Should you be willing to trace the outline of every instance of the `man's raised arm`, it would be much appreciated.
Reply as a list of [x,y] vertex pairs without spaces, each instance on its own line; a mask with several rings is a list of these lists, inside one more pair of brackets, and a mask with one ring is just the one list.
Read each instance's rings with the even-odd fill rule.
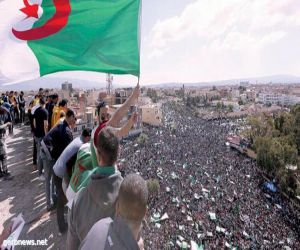
[[137,113],[135,112],[126,123],[123,127],[119,128],[112,127],[112,131],[113,130],[115,135],[120,139],[125,136],[128,135],[128,134],[130,130],[137,121]]
[[[130,107],[136,103],[138,99],[140,90],[139,84],[137,84],[137,85],[133,91],[133,92],[131,95],[121,107],[116,110],[112,117],[109,121],[107,125],[108,126],[113,127],[117,127],[119,123],[122,119],[127,113]],[[128,132],[130,130],[129,128]],[[122,131],[122,128],[121,129]]]

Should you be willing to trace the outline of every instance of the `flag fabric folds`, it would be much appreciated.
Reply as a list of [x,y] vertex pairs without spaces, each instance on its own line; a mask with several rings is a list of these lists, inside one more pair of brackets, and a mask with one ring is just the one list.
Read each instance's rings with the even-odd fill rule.
[[139,39],[140,0],[91,0],[87,1],[75,0],[27,0],[6,0],[0,4],[0,16],[8,16],[0,28],[0,83],[16,82],[30,79],[56,72],[77,70],[102,72],[116,74],[128,74],[140,76]]

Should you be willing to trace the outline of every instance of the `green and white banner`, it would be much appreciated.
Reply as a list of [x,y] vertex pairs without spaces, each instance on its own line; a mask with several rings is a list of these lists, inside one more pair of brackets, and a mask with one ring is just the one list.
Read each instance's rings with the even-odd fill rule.
[[139,38],[140,0],[22,0],[1,0],[0,5],[0,84],[13,83],[37,78],[54,72],[75,70],[103,72],[117,74],[131,74],[136,76],[140,75]]

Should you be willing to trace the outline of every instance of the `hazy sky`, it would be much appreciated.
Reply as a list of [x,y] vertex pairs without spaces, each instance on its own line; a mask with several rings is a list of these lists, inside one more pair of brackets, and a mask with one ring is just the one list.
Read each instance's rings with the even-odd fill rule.
[[[195,82],[280,74],[300,75],[300,0],[143,0],[142,13],[141,76],[141,82],[147,84],[167,82]],[[101,81],[106,78],[95,73],[86,74],[74,72],[66,76],[89,78]],[[130,78],[116,76],[115,81],[136,81],[134,77]]]
[[149,1],[143,0],[142,23],[141,72],[141,83],[181,82],[194,82],[280,74],[300,75],[300,0],[153,0]]
[[142,38],[143,44],[141,57],[142,61],[142,78],[145,82],[158,81],[164,82],[177,81],[203,81],[266,75],[277,74],[289,74],[300,75],[300,0],[199,0],[195,1],[181,0],[153,0],[144,2],[143,15],[143,34]]

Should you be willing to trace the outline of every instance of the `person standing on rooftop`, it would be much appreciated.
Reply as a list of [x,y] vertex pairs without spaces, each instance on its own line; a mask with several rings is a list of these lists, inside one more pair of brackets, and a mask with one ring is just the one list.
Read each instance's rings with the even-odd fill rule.
[[43,166],[41,156],[41,142],[48,131],[48,112],[45,108],[45,100],[44,98],[40,98],[39,103],[40,107],[35,110],[33,117],[33,123],[34,131],[33,129],[35,144],[36,142],[37,156],[37,163],[39,179],[43,181],[46,179],[43,175]]
[[128,250],[139,250],[144,249],[143,239],[140,236],[142,226],[142,222],[147,212],[148,192],[147,183],[140,175],[134,174],[130,174],[124,178],[120,188],[118,198],[117,198],[115,218],[107,217],[96,222],[80,245],[80,250],[115,250],[119,249]]
[[[49,131],[44,138],[41,143],[41,155],[43,163],[43,166],[45,170],[45,180],[46,178],[45,186],[47,209],[49,211],[55,208],[56,202],[56,196],[54,192],[54,182],[50,183],[53,175],[53,167],[55,163],[58,159],[64,150],[69,144],[73,140],[72,129],[74,129],[76,123],[76,119],[75,112],[69,108],[66,113],[66,117],[63,123],[58,124]],[[52,202],[50,201],[52,196]]]

